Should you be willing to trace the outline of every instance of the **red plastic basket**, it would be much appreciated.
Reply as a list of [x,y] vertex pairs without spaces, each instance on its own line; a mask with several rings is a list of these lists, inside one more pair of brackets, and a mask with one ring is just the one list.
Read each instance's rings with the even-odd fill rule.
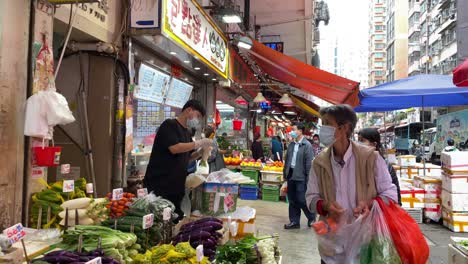
[[37,166],[46,167],[54,167],[59,165],[60,163],[60,159],[62,147],[58,146],[53,146],[51,147],[33,147],[33,151],[35,154],[36,164]]
[[233,130],[240,131],[242,127],[243,121],[241,120],[233,120]]

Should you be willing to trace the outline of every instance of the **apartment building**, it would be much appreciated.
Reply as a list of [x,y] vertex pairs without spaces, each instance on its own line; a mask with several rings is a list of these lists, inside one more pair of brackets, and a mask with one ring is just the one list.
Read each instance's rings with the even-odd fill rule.
[[387,38],[387,43],[386,54],[387,58],[386,62],[387,66],[386,75],[386,79],[388,82],[404,78],[408,76],[408,18],[409,0],[387,0],[386,34]]
[[424,51],[425,47],[421,45],[421,22],[420,24],[421,17],[421,13],[420,0],[409,0],[409,11],[408,16],[409,20],[408,23],[409,27],[408,36],[408,76],[412,76],[417,75],[424,71],[421,68],[420,59],[421,61],[421,50]]
[[386,45],[387,41],[386,32],[386,14],[387,16],[386,7],[387,7],[386,0],[371,0],[369,4],[369,59],[368,63],[369,69],[369,87],[371,87],[384,83],[386,79],[386,71],[387,67],[386,62]]

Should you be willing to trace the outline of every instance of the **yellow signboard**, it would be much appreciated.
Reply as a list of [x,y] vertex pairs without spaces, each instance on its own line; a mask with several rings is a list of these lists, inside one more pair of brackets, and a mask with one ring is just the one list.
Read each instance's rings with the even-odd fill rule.
[[225,79],[228,77],[229,57],[228,42],[222,31],[216,25],[211,18],[195,0],[184,0],[180,1],[162,0],[162,33],[167,37],[173,40],[184,48],[193,55],[196,56]]

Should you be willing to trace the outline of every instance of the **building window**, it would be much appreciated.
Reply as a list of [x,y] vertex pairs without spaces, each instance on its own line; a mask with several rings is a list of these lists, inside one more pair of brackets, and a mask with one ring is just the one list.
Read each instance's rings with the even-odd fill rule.
[[427,1],[428,1],[430,0],[425,1],[427,0],[423,0],[420,4],[420,10],[422,14],[426,12],[427,10]]
[[395,57],[394,48],[394,44],[391,44],[387,49],[387,68],[390,69],[391,69],[394,63],[394,55]]
[[383,43],[375,43],[375,49],[385,49],[385,44]]
[[376,85],[379,85],[384,83],[386,81],[382,80],[377,80],[376,83]]
[[385,12],[385,8],[383,7],[376,7],[375,10],[376,13],[384,13]]
[[384,40],[385,39],[385,35],[383,34],[375,34],[374,37],[375,40]]
[[378,62],[374,62],[374,66],[377,67],[383,68],[384,66],[384,62],[380,61],[376,61]]
[[384,16],[379,15],[377,16],[374,17],[374,22],[384,22]]
[[376,52],[375,54],[374,52],[374,57],[377,58],[384,58],[384,53],[382,52]]
[[385,26],[383,25],[376,25],[375,27],[375,31],[384,31],[385,30]]
[[375,75],[376,77],[380,77],[385,75],[385,72],[383,71],[375,71]]
[[447,30],[441,33],[442,37],[442,42],[443,46],[446,46],[450,44],[456,40],[456,30],[454,27],[453,29]]
[[387,41],[389,41],[393,40],[395,36],[394,35],[394,14],[392,14],[389,18],[387,22]]

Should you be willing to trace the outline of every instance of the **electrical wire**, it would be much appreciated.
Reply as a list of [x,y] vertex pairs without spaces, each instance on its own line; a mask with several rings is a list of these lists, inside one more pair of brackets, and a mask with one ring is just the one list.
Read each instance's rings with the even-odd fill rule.
[[[70,22],[69,27],[65,41],[62,50],[55,72],[55,74],[54,78],[56,79],[65,53],[71,33],[73,28],[73,24],[76,17],[77,12],[79,8],[77,7],[74,12]],[[73,6],[72,4],[72,6],[71,9]]]

